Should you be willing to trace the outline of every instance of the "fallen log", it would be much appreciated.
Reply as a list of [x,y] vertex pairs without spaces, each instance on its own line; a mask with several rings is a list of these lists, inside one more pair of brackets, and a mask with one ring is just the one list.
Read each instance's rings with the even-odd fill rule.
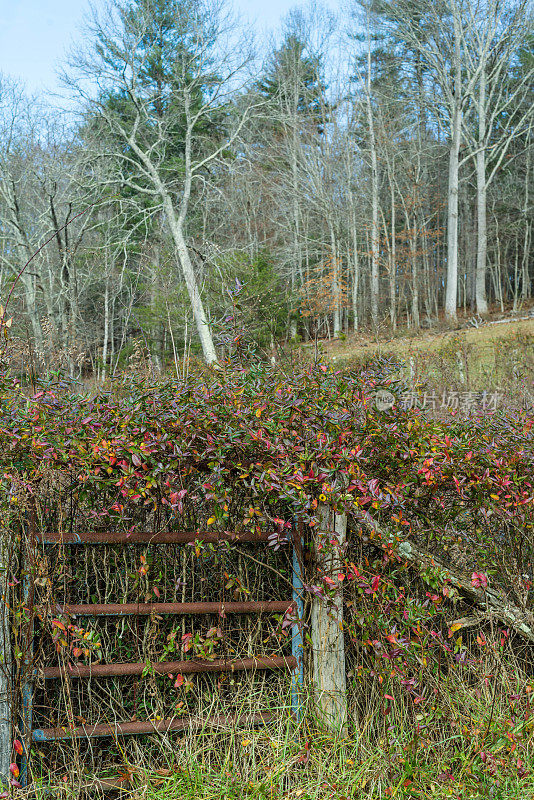
[[460,592],[466,598],[475,603],[484,609],[486,616],[492,615],[531,643],[534,643],[534,616],[511,603],[496,589],[489,587],[476,587],[471,584],[471,576],[448,568],[432,555],[408,540],[401,540],[394,534],[389,532],[379,525],[368,512],[362,510],[351,514],[354,520],[370,531],[374,531],[379,536],[373,542],[384,549],[388,547],[394,547],[399,557],[413,565],[418,569],[435,568],[440,570],[446,580]]

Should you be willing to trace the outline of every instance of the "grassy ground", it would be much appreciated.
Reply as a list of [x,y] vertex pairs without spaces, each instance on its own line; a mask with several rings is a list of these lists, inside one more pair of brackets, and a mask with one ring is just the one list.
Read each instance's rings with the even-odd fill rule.
[[336,364],[342,369],[361,366],[376,357],[391,358],[402,363],[401,372],[409,384],[422,383],[439,392],[450,390],[463,391],[479,391],[498,388],[509,398],[513,396],[518,403],[529,408],[534,398],[532,391],[534,386],[534,319],[524,320],[451,331],[420,332],[416,335],[392,338],[374,339],[368,336],[354,334],[331,342],[322,341],[317,344],[307,343],[301,346],[305,358],[319,357]]
[[[518,712],[520,701],[515,700],[511,711],[509,696],[524,695],[525,677],[511,654],[497,674],[494,650],[488,653],[477,685],[472,669],[460,666],[442,677],[437,703],[415,707],[397,694],[386,717],[378,688],[353,683],[350,690],[352,718],[349,736],[328,735],[309,713],[298,727],[290,718],[288,697],[280,697],[274,722],[259,730],[239,730],[216,733],[207,731],[191,735],[172,735],[154,741],[153,757],[135,757],[132,739],[123,744],[124,764],[101,775],[121,787],[115,794],[126,800],[326,800],[381,800],[386,798],[451,800],[526,800],[534,797],[534,764],[532,758],[532,730],[534,723]],[[77,798],[89,796],[87,780],[74,771],[31,795],[37,798]],[[367,697],[363,713],[354,711],[363,694]],[[484,674],[494,679],[482,681]]]
[[[109,777],[122,783],[119,796],[136,800],[270,800],[375,800],[381,798],[423,798],[469,800],[492,798],[499,800],[526,800],[534,797],[534,779],[531,772],[532,762],[526,764],[527,775],[512,774],[516,760],[507,752],[503,755],[511,770],[498,763],[496,775],[491,774],[480,758],[479,742],[472,742],[469,735],[444,734],[440,744],[433,746],[422,736],[417,737],[417,729],[390,734],[394,742],[378,738],[373,747],[363,746],[358,737],[337,739],[315,730],[296,730],[289,722],[285,731],[243,731],[238,735],[217,743],[211,735],[197,737],[193,747],[176,741],[176,748],[188,748],[187,758],[169,759],[167,766],[156,769],[135,764],[116,771]],[[79,782],[75,779],[37,793],[37,797],[81,797]],[[207,754],[217,746],[222,757],[217,764]]]
[[[461,347],[475,347],[480,349],[500,347],[504,342],[520,342],[530,339],[534,340],[534,318],[526,320],[511,321],[498,324],[490,324],[457,330],[447,330],[434,332],[420,331],[410,336],[405,335],[393,338],[372,339],[371,337],[359,334],[351,334],[344,340],[336,340],[322,345],[326,354],[337,359],[352,359],[376,355],[393,354],[404,358],[410,354],[421,355],[428,353],[438,353],[449,346],[452,342],[459,343]],[[307,345],[311,350],[314,345]]]

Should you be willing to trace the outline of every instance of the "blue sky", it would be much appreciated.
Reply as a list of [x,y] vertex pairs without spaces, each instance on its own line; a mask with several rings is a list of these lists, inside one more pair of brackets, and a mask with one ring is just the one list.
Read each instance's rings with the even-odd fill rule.
[[[80,39],[79,28],[90,4],[90,0],[0,0],[0,71],[23,81],[30,91],[57,90],[58,86],[55,70],[69,46]],[[274,29],[287,11],[296,4],[293,0],[234,0],[235,8],[257,23],[258,30]],[[336,9],[339,0],[327,0],[326,5]],[[97,6],[103,0],[93,0]]]

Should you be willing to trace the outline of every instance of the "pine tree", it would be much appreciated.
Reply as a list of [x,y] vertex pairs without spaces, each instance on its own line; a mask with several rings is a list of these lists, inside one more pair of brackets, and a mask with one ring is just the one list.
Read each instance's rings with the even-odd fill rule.
[[[256,86],[262,96],[276,104],[285,115],[293,119],[300,118],[304,124],[314,124],[318,133],[322,132],[325,115],[325,104],[324,100],[326,88],[323,78],[322,56],[307,53],[306,45],[295,32],[289,32],[280,48],[273,52],[266,72]],[[279,130],[282,124],[277,119],[274,123]]]

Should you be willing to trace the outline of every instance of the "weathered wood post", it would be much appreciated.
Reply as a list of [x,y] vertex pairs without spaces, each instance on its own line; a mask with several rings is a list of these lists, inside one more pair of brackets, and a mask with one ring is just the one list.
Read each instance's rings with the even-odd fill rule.
[[338,576],[341,564],[341,548],[345,544],[347,521],[346,515],[335,514],[332,509],[325,505],[320,511],[320,525],[315,534],[314,546],[316,563],[319,573],[332,581],[335,592],[334,597],[313,597],[311,613],[311,633],[313,653],[313,677],[317,712],[322,720],[331,730],[345,734],[347,722],[347,705],[343,617],[343,600],[342,585]]
[[0,783],[7,783],[10,776],[9,768],[11,761],[12,741],[11,718],[11,690],[10,681],[12,669],[9,615],[8,579],[9,557],[9,549],[5,529],[0,539],[0,594],[1,600],[0,617]]

